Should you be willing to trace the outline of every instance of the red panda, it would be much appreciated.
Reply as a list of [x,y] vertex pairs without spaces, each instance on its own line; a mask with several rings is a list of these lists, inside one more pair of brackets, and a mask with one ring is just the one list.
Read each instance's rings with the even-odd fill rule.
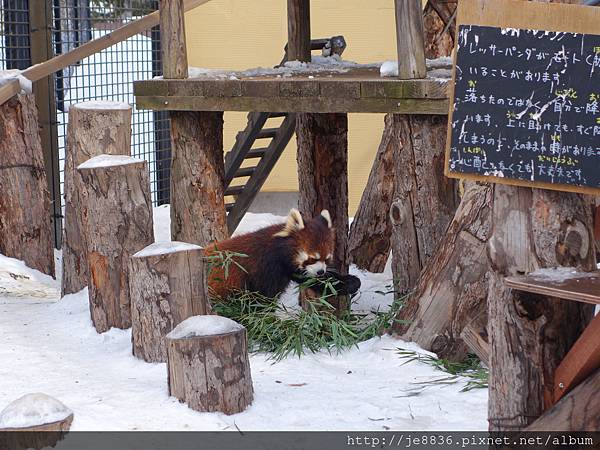
[[236,291],[245,290],[256,292],[270,298],[276,297],[285,290],[295,273],[303,272],[311,276],[323,276],[332,259],[335,239],[329,212],[325,209],[313,219],[305,221],[298,210],[292,208],[285,223],[270,226],[245,234],[212,244],[206,251],[208,257],[216,255],[220,252],[231,252],[245,255],[244,257],[231,255],[235,262],[228,264],[228,273],[226,278],[224,267],[216,265],[211,271],[208,280],[210,295],[220,298],[225,298]]

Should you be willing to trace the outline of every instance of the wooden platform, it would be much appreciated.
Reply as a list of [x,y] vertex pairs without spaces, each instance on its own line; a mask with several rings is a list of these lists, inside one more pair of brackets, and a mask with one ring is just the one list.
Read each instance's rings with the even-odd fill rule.
[[326,72],[303,73],[290,76],[239,76],[234,79],[210,77],[175,80],[158,79],[134,82],[137,109],[207,111],[258,111],[281,112],[315,112],[319,113],[340,112],[433,114],[448,114],[448,89],[451,79],[435,78],[408,80],[400,80],[390,77],[380,77],[378,68],[358,68],[344,73]]
[[600,304],[600,271],[596,272],[579,272],[572,275],[561,280],[557,277],[543,277],[532,274],[526,276],[514,277],[507,277],[505,280],[506,285],[512,289],[571,300],[594,304]]

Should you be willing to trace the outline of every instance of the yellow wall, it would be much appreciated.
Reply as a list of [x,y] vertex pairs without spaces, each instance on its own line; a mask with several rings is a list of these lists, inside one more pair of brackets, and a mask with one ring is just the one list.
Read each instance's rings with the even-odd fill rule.
[[[191,66],[240,70],[259,66],[270,67],[278,63],[283,55],[283,47],[287,39],[286,0],[213,0],[208,3],[186,14],[186,32],[189,62]],[[339,1],[311,0],[311,34],[313,38],[323,38],[342,34],[348,44],[343,58],[363,63],[395,59],[396,53],[393,0],[343,0]],[[383,126],[383,116],[378,114],[350,114],[349,119],[349,187],[350,215],[354,213],[368,177],[372,162],[380,140]],[[271,191],[296,191],[295,138],[285,151],[262,190]],[[244,128],[246,123],[246,113],[228,112],[225,116],[225,150],[231,149],[236,133]]]

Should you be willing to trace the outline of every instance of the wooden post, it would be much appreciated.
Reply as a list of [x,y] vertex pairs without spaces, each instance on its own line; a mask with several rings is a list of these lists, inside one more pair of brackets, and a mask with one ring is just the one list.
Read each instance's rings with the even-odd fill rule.
[[389,257],[391,246],[392,225],[389,216],[389,208],[393,198],[394,190],[394,181],[393,158],[400,144],[394,131],[394,119],[392,114],[386,114],[385,119],[385,126],[381,142],[373,164],[367,184],[361,198],[360,204],[350,228],[348,243],[348,253],[349,263],[353,263],[359,268],[373,272],[383,272]]
[[76,167],[91,158],[102,154],[129,155],[131,147],[131,106],[125,103],[96,101],[78,103],[70,107],[66,146],[66,156],[64,176],[65,214],[64,228],[61,291],[62,296],[80,291],[88,285],[86,250],[82,221],[82,193],[84,186],[80,175]]
[[85,187],[83,191],[83,220],[88,262],[90,308],[92,320],[97,331],[101,333],[112,327],[125,328],[131,327],[130,294],[128,268],[130,256],[153,242],[153,222],[149,178],[146,161],[126,156],[114,155],[101,155],[90,159],[77,167]]
[[226,239],[228,235],[224,199],[223,120],[223,112],[172,112],[171,117],[172,157],[171,176],[171,232],[172,240],[188,242],[204,246],[214,241]]
[[479,311],[487,309],[485,305],[488,289],[488,262],[486,254],[486,244],[490,234],[492,189],[489,185],[473,183],[468,183],[462,200],[451,223],[442,237],[435,255],[426,264],[415,288],[397,315],[398,322],[393,325],[393,332],[408,341],[414,341],[423,348],[436,353],[441,357],[456,361],[463,359],[468,349],[460,337],[465,326],[471,322]]
[[[347,140],[347,115],[342,113],[320,114],[303,113],[298,115],[296,132],[297,138],[297,157],[299,184],[299,210],[307,217],[316,217],[324,208],[329,211],[335,231],[334,267],[343,275],[348,274],[347,251],[348,227],[348,187],[347,164],[348,153]],[[349,308],[347,300],[339,302],[339,311]]]
[[[211,242],[228,238],[224,197],[223,124],[223,112],[190,112],[170,111],[172,150],[171,175],[171,240],[193,243],[203,246]],[[160,4],[161,43],[163,55],[163,74],[166,79],[180,79],[188,77],[183,0],[162,0]]]
[[37,112],[33,95],[18,94],[0,106],[0,254],[22,260],[30,267],[54,277],[53,231],[51,221],[52,213],[39,131]]
[[400,79],[426,78],[426,68],[424,48],[422,9],[422,5],[421,0],[395,0],[395,9],[398,59],[398,73]]
[[148,362],[166,362],[167,357],[164,337],[179,323],[191,316],[208,314],[209,310],[207,281],[202,248],[198,246],[181,242],[163,242],[152,244],[136,253],[131,258],[129,272],[133,355]]
[[169,394],[186,403],[192,409],[205,412],[219,411],[229,415],[244,411],[253,399],[253,391],[246,338],[246,331],[243,326],[227,318],[214,315],[212,316],[195,316],[187,319],[176,327],[166,338],[168,357],[167,361]]
[[593,316],[593,306],[515,291],[506,287],[504,277],[532,271],[539,268],[562,266],[575,266],[586,272],[595,269],[592,210],[588,200],[583,195],[509,186],[494,185],[492,224],[493,233],[488,242],[488,251],[491,267],[488,301],[488,329],[490,341],[490,379],[489,422],[491,431],[499,431],[521,429],[532,423],[544,410],[545,398],[552,397],[555,369]]
[[393,230],[392,237],[392,268],[394,276],[394,286],[399,296],[413,289],[417,282],[422,269],[437,248],[446,231],[448,225],[452,219],[459,201],[455,182],[444,176],[444,153],[448,119],[442,116],[424,115],[394,115],[395,136],[401,147],[394,153],[394,199],[390,207],[390,218]]
[[310,11],[310,0],[287,0],[288,27],[288,61],[292,61],[311,62],[311,52]]

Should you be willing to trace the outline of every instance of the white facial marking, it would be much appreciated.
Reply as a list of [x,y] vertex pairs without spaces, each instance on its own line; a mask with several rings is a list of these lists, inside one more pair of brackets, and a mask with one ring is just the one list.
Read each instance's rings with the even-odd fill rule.
[[320,259],[320,253],[316,252],[318,253],[315,253],[313,257],[318,260]]
[[309,258],[308,254],[304,251],[300,251],[296,257],[296,262],[299,267],[303,265],[303,263],[309,259]]
[[306,266],[305,269],[307,273],[314,276],[319,275],[320,270],[321,271],[325,272],[326,270],[326,264],[321,261],[316,262],[316,263]]

